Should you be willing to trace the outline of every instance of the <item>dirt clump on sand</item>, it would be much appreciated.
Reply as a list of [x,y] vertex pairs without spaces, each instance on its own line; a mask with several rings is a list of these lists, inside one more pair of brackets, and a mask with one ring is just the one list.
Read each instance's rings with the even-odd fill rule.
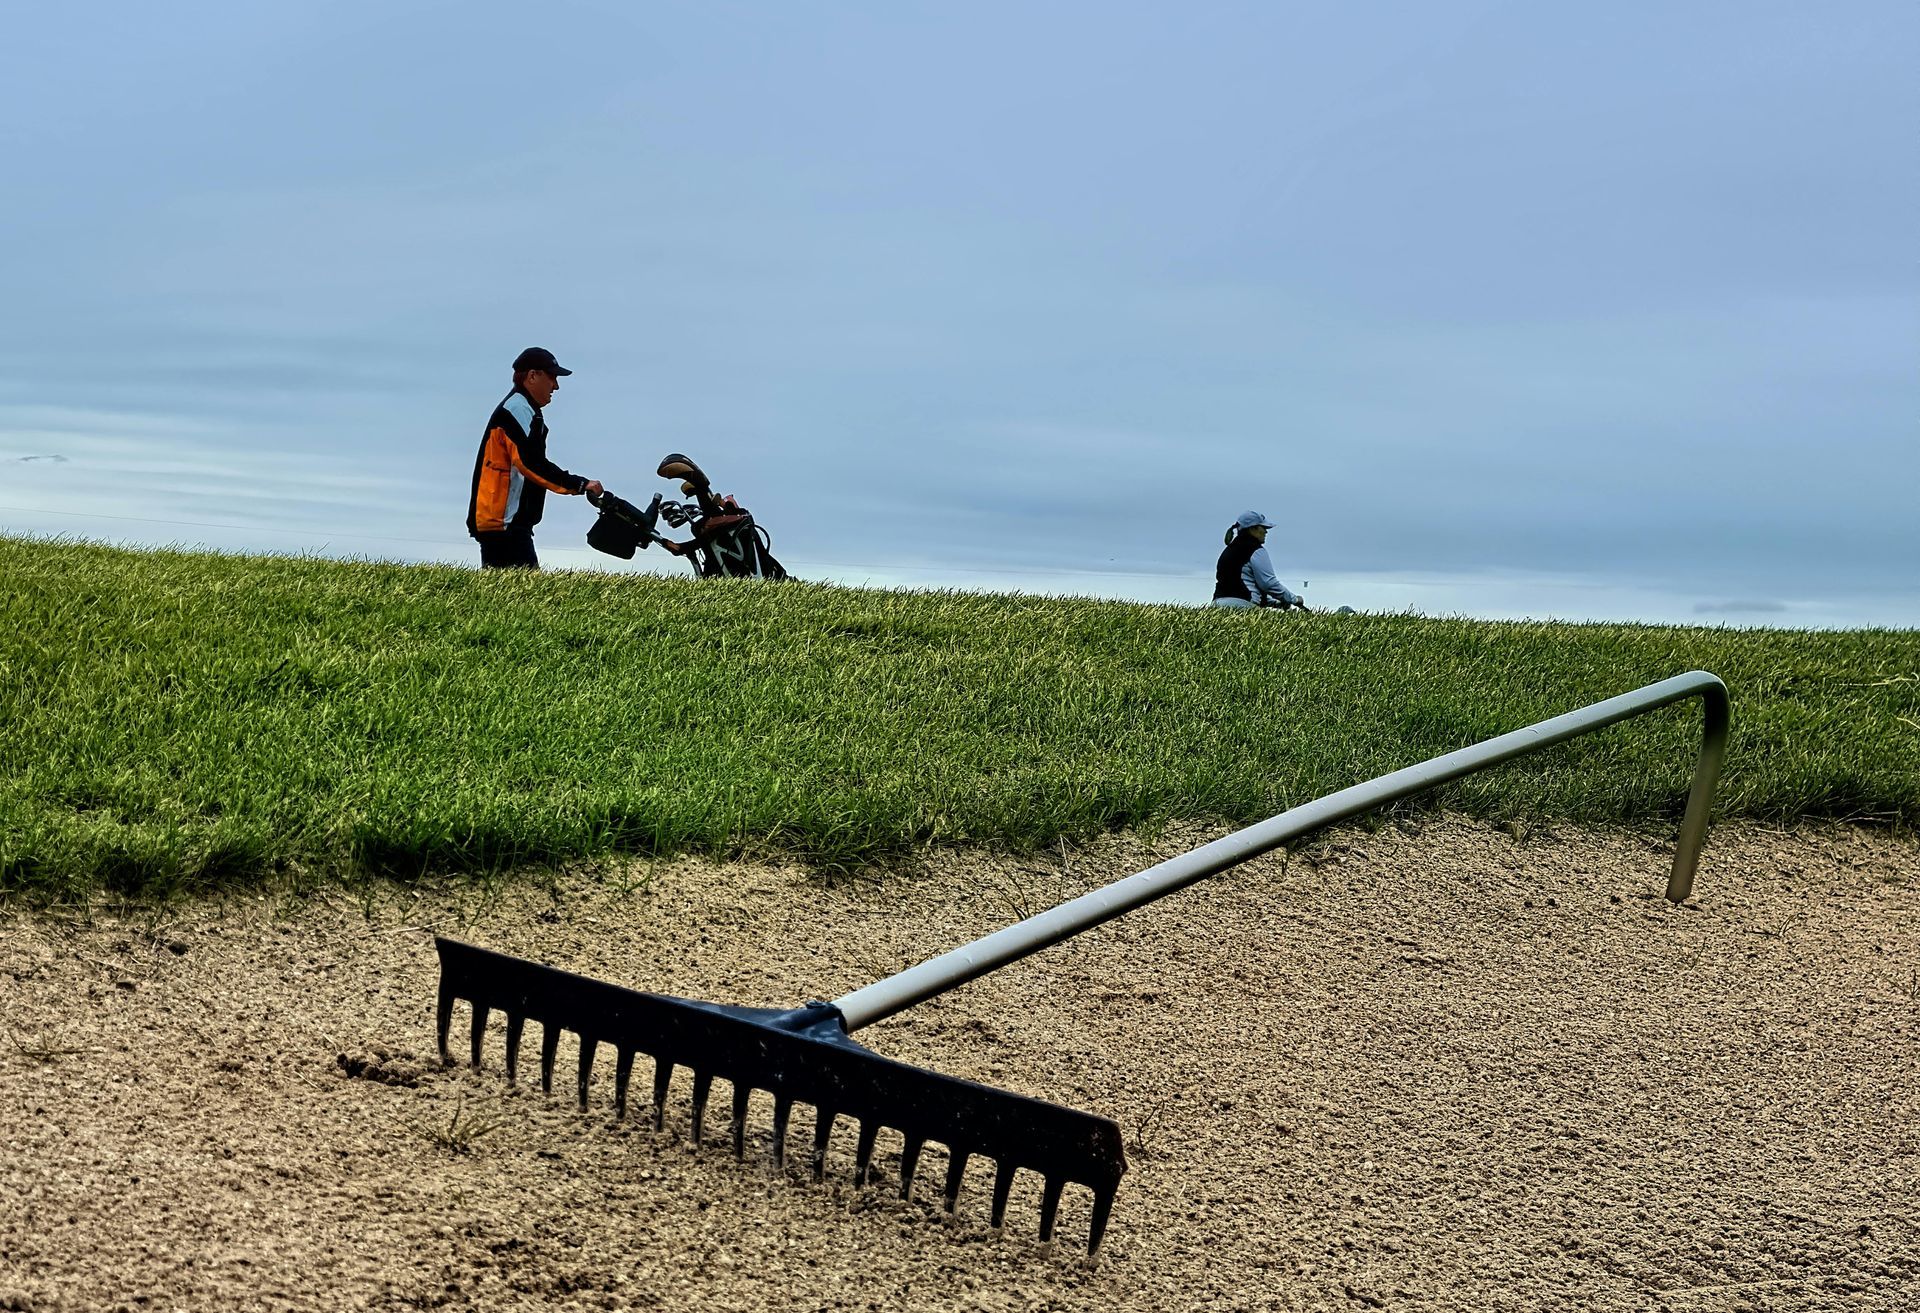
[[[600,867],[506,882],[239,896],[152,909],[0,910],[0,1310],[288,1309],[1637,1310],[1920,1310],[1920,844],[1848,826],[1716,828],[1690,904],[1662,900],[1669,836],[1425,818],[1328,834],[1300,852],[1260,859],[861,1033],[886,1055],[1114,1117],[1131,1163],[1100,1260],[1081,1257],[1090,1201],[1070,1187],[1057,1246],[1034,1243],[1039,1185],[1023,1174],[1001,1234],[985,1226],[992,1165],[974,1162],[954,1221],[939,1211],[945,1163],[930,1145],[913,1199],[851,1182],[851,1130],[835,1139],[825,1185],[769,1166],[770,1109],[756,1097],[747,1162],[686,1144],[686,1086],[676,1084],[664,1134],[637,1117],[611,1126],[611,1061],[597,1067],[591,1114],[574,1110],[571,1038],[549,1097],[502,1081],[499,1018],[481,1071],[441,1067],[432,1040],[437,932],[647,990],[768,1007],[829,998],[1213,836],[1119,837],[1049,855],[933,854],[914,872],[826,884],[794,866],[685,860]],[[883,1137],[879,1163],[898,1172],[900,1143]]]

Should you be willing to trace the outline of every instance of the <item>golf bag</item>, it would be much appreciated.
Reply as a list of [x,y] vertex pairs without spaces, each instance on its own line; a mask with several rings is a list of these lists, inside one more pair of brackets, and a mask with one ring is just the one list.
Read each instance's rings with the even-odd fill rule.
[[[770,550],[770,536],[732,496],[714,494],[706,474],[684,454],[670,453],[656,471],[662,477],[681,479],[681,492],[694,498],[692,502],[669,501],[657,493],[645,509],[607,492],[593,499],[601,513],[587,535],[589,545],[604,553],[631,560],[636,550],[657,542],[671,553],[688,558],[699,577],[736,577],[784,580],[790,576]],[[669,540],[657,527],[663,518],[671,527],[691,527],[693,538],[682,543]]]

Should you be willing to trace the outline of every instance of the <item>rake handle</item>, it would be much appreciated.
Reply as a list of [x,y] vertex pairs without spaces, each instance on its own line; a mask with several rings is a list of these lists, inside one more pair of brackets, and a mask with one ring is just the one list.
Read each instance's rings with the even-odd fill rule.
[[1338,791],[1081,896],[834,1000],[850,1033],[1311,832],[1480,770],[1693,696],[1703,699],[1703,738],[1678,839],[1666,896],[1676,903],[1688,898],[1729,733],[1730,709],[1725,683],[1709,672],[1694,670]]

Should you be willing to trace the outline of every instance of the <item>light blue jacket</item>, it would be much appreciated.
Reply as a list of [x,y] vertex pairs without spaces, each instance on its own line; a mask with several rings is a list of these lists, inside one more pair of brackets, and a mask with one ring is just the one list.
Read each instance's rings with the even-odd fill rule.
[[1264,543],[1254,551],[1241,571],[1241,577],[1255,605],[1296,605],[1301,599],[1280,581],[1274,571]]

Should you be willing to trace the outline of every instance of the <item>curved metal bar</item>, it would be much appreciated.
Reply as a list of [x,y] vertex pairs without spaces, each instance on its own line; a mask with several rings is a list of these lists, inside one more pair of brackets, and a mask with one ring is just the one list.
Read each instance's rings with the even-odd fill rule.
[[1707,671],[1692,671],[1327,795],[1077,898],[846,995],[834,1002],[849,1033],[1265,852],[1292,839],[1452,780],[1690,697],[1700,696],[1704,705],[1704,731],[1665,896],[1677,903],[1689,896],[1731,724],[1725,683]]

